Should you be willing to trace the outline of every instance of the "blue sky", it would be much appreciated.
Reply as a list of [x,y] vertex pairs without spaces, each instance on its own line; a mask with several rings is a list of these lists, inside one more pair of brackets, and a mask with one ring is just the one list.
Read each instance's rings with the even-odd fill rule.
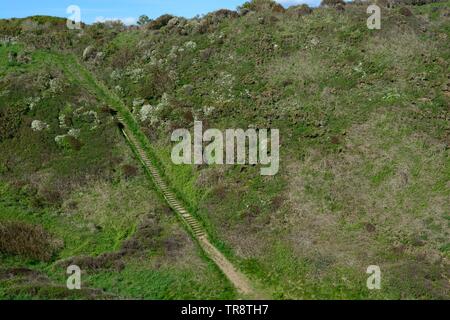
[[[0,0],[0,18],[24,17],[32,15],[47,15],[65,17],[70,16],[66,12],[67,7],[71,5],[77,5],[81,10],[81,21],[89,23],[111,19],[120,19],[129,24],[134,22],[141,14],[145,14],[152,18],[157,17],[165,13],[169,13],[177,16],[192,17],[198,14],[204,14],[222,8],[234,9],[246,0],[36,0]],[[311,5],[317,5],[321,0],[277,0],[284,5],[289,5],[295,3],[307,3]]]

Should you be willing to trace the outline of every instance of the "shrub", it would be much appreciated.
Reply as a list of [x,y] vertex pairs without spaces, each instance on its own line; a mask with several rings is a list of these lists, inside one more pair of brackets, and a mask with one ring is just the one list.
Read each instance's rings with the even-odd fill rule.
[[166,26],[173,17],[174,19],[174,16],[167,14],[161,16],[156,19],[151,21],[146,25],[147,29],[154,30],[158,30]]
[[200,55],[200,59],[205,62],[206,60],[207,62],[214,53],[215,52],[214,48],[207,48],[203,50],[202,49],[199,53]]
[[272,0],[251,0],[251,1],[244,3],[240,8],[239,6],[239,11],[251,10],[252,11],[258,12],[268,10],[275,12],[277,12],[282,13],[286,11],[283,6],[276,2]]
[[172,86],[172,82],[167,71],[157,66],[149,68],[146,72],[149,76],[146,76],[140,83],[139,95],[145,99],[150,100],[161,97],[163,93],[169,90]]
[[345,4],[346,3],[342,0],[322,0],[321,4],[320,5],[324,7],[331,7],[344,6]]
[[404,16],[408,16],[408,17],[413,15],[413,13],[409,9],[405,7],[401,7],[399,10],[399,13]]
[[40,226],[37,226],[21,222],[0,222],[0,252],[15,255],[19,255],[28,258],[44,261],[50,261],[53,256],[62,246],[62,242],[55,239]]
[[83,143],[75,137],[68,135],[66,138],[67,142],[71,149],[78,151],[82,149]]
[[135,49],[126,46],[119,48],[112,56],[111,59],[111,65],[113,69],[123,69],[127,66],[134,60],[135,54]]
[[209,14],[220,19],[232,18],[236,18],[240,15],[235,11],[234,11],[226,9],[221,9],[219,10]]
[[137,176],[138,172],[138,168],[134,166],[130,165],[123,165],[122,168],[123,174],[126,179],[128,179]]
[[290,7],[287,11],[288,15],[299,16],[311,14],[313,10],[306,4],[301,4],[303,5],[294,6]]
[[13,138],[17,133],[20,128],[22,121],[22,111],[17,109],[18,108],[14,108],[8,107],[10,108],[0,109],[0,142],[7,139]]

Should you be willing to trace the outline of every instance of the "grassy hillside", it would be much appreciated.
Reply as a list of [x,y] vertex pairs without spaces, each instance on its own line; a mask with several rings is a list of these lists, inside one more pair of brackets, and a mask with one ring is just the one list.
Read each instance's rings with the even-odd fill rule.
[[[10,52],[30,56],[27,63],[15,62],[2,65],[1,95],[0,99],[1,139],[2,152],[1,156],[0,213],[0,299],[104,298],[187,299],[232,298],[235,292],[211,263],[203,259],[201,254],[156,193],[134,158],[119,131],[105,103],[92,94],[92,90],[70,72],[72,59],[40,50],[28,52],[20,45],[0,46],[3,63]],[[80,292],[69,292],[66,287],[66,266],[77,263],[83,270],[82,284],[84,289]]]
[[[154,192],[117,130],[109,111],[114,101],[96,91],[91,80],[82,82],[73,65],[80,62],[101,82],[128,106],[141,130],[147,137],[168,181],[206,228],[215,243],[254,282],[279,299],[436,299],[449,297],[450,168],[449,153],[450,131],[450,1],[415,6],[382,7],[382,30],[368,30],[365,4],[351,4],[316,8],[296,7],[285,10],[267,1],[251,1],[237,12],[224,10],[190,20],[165,15],[136,30],[116,23],[87,26],[80,32],[36,22],[33,27],[0,23],[1,33],[17,36],[17,43],[0,46],[0,143],[4,152],[0,154],[1,196],[0,222],[17,220],[41,226],[56,239],[47,244],[56,252],[48,262],[29,261],[6,252],[0,265],[5,268],[24,266],[44,272],[60,284],[65,271],[56,267],[69,257],[96,256],[109,251],[105,268],[87,273],[88,285],[118,297],[157,298],[228,298],[236,296],[224,278],[202,256]],[[175,166],[170,159],[172,131],[178,128],[192,128],[194,120],[201,120],[206,128],[280,128],[281,144],[280,173],[273,177],[262,177],[258,166]],[[118,258],[113,254],[126,250],[126,241],[137,237],[149,218],[152,243],[141,244],[138,252]],[[378,264],[382,271],[382,291],[368,291],[366,268]],[[0,296],[15,297],[16,280],[3,280],[0,274]],[[31,130],[34,119],[46,122],[33,124],[43,130]],[[21,291],[19,297],[33,296]],[[46,41],[36,41],[44,33]],[[67,58],[74,54],[79,62]],[[82,260],[88,265],[100,263]]]

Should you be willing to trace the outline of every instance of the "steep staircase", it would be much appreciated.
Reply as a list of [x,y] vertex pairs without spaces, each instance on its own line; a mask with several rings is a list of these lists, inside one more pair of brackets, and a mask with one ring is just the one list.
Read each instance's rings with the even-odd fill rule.
[[257,298],[247,278],[233,266],[233,265],[209,240],[206,232],[199,222],[188,211],[178,199],[175,194],[168,186],[159,173],[157,168],[152,163],[146,153],[132,133],[127,129],[126,122],[122,115],[118,114],[117,119],[122,125],[122,131],[125,137],[136,150],[143,165],[149,172],[155,185],[160,191],[168,204],[181,220],[188,228],[191,232],[194,238],[199,244],[208,257],[215,262],[220,269],[236,288],[240,293],[252,298]]

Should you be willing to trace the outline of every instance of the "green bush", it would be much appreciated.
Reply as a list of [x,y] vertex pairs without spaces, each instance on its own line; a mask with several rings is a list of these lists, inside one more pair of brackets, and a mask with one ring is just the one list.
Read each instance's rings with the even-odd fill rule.
[[276,2],[271,0],[252,0],[250,1],[245,3],[238,9],[241,11],[244,9],[253,11],[258,12],[268,10],[275,12],[277,12],[282,13],[286,11],[283,6]]
[[341,5],[345,5],[345,2],[342,0],[322,0],[321,5],[322,6],[334,7],[337,6]]
[[174,16],[168,14],[164,14],[166,15],[163,15],[154,20],[150,21],[146,26],[148,29],[153,30],[158,30],[162,28],[168,24],[168,23]]
[[0,110],[0,142],[14,137],[20,128],[22,121],[22,111],[16,108],[9,107]]

